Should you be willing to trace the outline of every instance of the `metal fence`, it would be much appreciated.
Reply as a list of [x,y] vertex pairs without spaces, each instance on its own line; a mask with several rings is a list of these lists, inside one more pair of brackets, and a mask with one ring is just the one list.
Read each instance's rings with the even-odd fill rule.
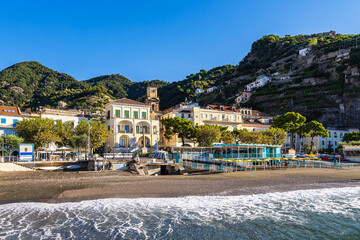
[[206,171],[221,172],[254,171],[259,170],[289,168],[322,168],[341,169],[345,169],[354,170],[355,168],[360,169],[360,164],[346,164],[335,162],[320,162],[300,160],[285,160],[281,159],[263,160],[257,160],[231,161],[227,160],[226,162],[216,161],[211,161],[204,162],[196,160],[186,159],[174,159],[174,162],[182,164],[184,167],[188,167],[194,169]]

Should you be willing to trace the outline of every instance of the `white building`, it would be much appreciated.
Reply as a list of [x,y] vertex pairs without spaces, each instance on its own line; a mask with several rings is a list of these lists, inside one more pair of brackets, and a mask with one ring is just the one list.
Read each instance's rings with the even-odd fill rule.
[[306,56],[309,51],[309,48],[302,48],[304,49],[300,49],[299,52],[299,56],[304,57]]
[[63,122],[69,122],[73,123],[73,126],[76,127],[80,122],[83,119],[87,120],[88,118],[85,117],[83,112],[79,110],[71,109],[66,110],[64,109],[58,109],[42,108],[37,114],[42,118],[48,118],[54,120],[55,122],[60,120]]
[[199,88],[195,90],[195,94],[197,95],[201,94],[205,92],[205,90],[201,89],[199,89]]
[[21,112],[19,108],[18,107],[4,106],[0,106],[0,135],[10,135],[15,134],[14,130],[16,126],[16,123],[22,120]]
[[246,91],[250,92],[251,91],[255,88],[263,87],[264,86],[269,82],[270,82],[270,78],[269,77],[264,75],[261,75],[257,77],[255,81],[245,86]]
[[219,88],[215,86],[212,87],[207,89],[206,92],[209,93],[213,92],[215,90]]
[[[141,147],[146,147],[150,148],[157,147],[160,140],[159,134],[160,126],[160,122],[153,110],[152,105],[125,98],[115,100],[105,105],[106,119],[106,124],[111,132],[110,136],[105,147],[108,153],[114,150],[119,151],[123,149],[129,149],[135,150]],[[157,109],[156,105],[154,109]],[[157,93],[155,93],[156,97]]]
[[[321,149],[332,149],[333,152],[337,151],[339,142],[341,142],[343,138],[346,133],[354,132],[358,132],[360,130],[358,129],[352,129],[354,128],[344,129],[328,128],[329,136],[328,138],[319,137],[315,137],[313,141],[314,143],[313,148],[317,150],[318,151]],[[297,135],[296,136],[295,140],[296,144],[296,150],[300,150],[300,146],[301,144],[301,149],[306,143],[306,145],[311,146],[311,137],[301,138]],[[290,145],[290,138],[289,136],[286,143],[287,147],[291,146]]]

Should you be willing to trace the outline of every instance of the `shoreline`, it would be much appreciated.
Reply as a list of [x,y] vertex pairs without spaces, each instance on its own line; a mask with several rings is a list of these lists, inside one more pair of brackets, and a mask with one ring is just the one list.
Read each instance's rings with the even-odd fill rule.
[[360,170],[343,170],[314,168],[310,169],[285,169],[279,170],[257,171],[256,176],[252,173],[247,172],[225,173],[211,173],[207,174],[193,173],[186,176],[182,175],[152,176],[139,176],[120,171],[102,172],[8,172],[0,172],[0,204],[27,202],[59,203],[110,198],[173,198],[191,196],[227,196],[248,195],[316,189],[351,187],[360,187]]

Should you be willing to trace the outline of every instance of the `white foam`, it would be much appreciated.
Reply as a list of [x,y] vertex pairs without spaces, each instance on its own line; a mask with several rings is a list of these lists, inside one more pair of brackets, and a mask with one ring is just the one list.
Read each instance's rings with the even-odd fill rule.
[[0,238],[4,236],[18,236],[26,238],[27,236],[51,238],[70,238],[79,234],[78,227],[92,226],[93,231],[89,237],[104,236],[114,238],[119,237],[124,238],[131,234],[145,238],[157,238],[171,235],[174,231],[174,227],[187,224],[210,225],[216,222],[226,222],[230,224],[261,219],[272,219],[272,221],[285,221],[300,224],[306,223],[307,219],[303,213],[316,213],[339,214],[354,218],[360,214],[360,187],[348,187],[344,188],[338,188],[311,190],[303,190],[288,192],[238,196],[194,196],[179,198],[102,199],[71,203],[50,204],[46,203],[16,203],[0,205]]

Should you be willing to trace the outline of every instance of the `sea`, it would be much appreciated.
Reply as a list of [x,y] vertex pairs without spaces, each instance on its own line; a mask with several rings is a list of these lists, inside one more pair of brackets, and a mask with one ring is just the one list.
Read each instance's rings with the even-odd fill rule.
[[15,203],[0,205],[0,239],[360,239],[360,187],[347,187],[343,188],[334,188],[236,196],[194,196],[178,198],[146,198],[126,199],[116,198],[67,203],[50,204],[46,203]]

